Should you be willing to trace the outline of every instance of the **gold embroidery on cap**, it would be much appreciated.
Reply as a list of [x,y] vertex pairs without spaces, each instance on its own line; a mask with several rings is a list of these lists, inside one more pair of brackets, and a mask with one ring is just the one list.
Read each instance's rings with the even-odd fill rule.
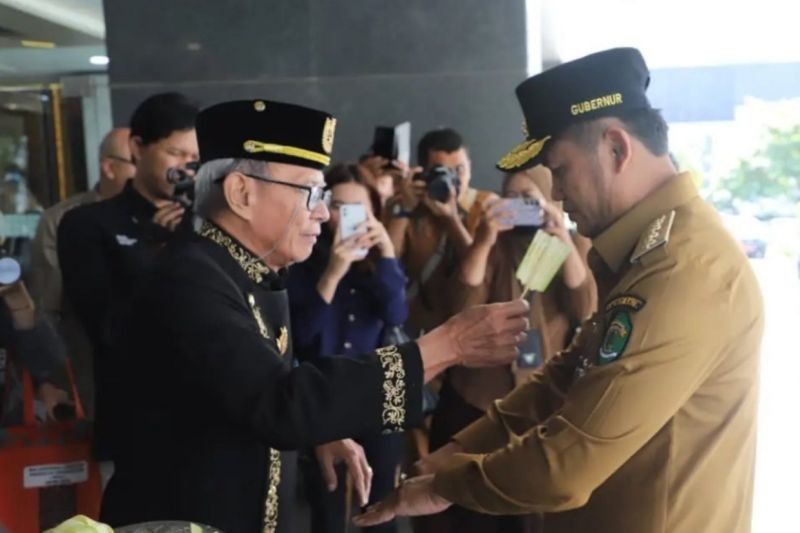
[[336,119],[329,117],[326,120],[323,130],[322,137],[322,146],[324,150],[327,154],[331,154],[333,146],[335,131],[336,123]]
[[254,102],[254,107],[255,111],[259,112],[263,112],[266,108],[266,106],[265,102],[264,102],[260,100]]
[[589,112],[608,107],[619,105],[623,103],[623,99],[621,93],[613,93],[582,102],[577,103],[570,106],[570,113],[574,116]]
[[297,147],[268,143],[252,140],[248,140],[243,143],[243,149],[249,153],[258,153],[262,152],[282,154],[300,158],[326,165],[330,164],[330,156]]
[[523,120],[521,128],[522,130],[523,135],[527,138],[529,135],[529,129],[526,120]]
[[552,136],[547,136],[540,140],[528,140],[516,146],[498,162],[497,166],[504,170],[509,170],[514,169],[526,163],[538,155],[541,151],[544,145]]

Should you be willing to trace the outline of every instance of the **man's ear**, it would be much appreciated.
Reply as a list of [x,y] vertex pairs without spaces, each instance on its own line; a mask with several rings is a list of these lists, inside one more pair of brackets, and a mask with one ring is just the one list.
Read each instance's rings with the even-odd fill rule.
[[131,136],[128,141],[131,155],[131,160],[134,164],[138,164],[141,159],[141,153],[143,149],[144,145],[140,136]]
[[610,160],[613,162],[614,169],[616,173],[620,173],[628,164],[632,156],[632,139],[629,133],[623,128],[617,125],[611,125],[606,130],[603,136],[603,149],[609,151]]
[[253,213],[253,209],[254,193],[252,187],[254,183],[240,172],[232,172],[225,177],[222,184],[224,195],[229,209],[243,219],[248,221],[252,219]]
[[117,176],[114,175],[113,168],[113,164],[111,159],[107,157],[102,157],[100,160],[100,180],[106,180],[111,181],[115,180]]

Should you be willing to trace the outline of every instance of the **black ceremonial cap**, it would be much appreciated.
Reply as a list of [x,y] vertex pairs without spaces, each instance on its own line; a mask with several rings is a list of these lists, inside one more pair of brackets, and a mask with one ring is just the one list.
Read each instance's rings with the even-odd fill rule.
[[292,164],[321,170],[330,164],[336,125],[336,119],[328,113],[296,105],[265,100],[241,100],[221,103],[202,110],[197,117],[196,127],[201,163],[223,158],[240,158]]
[[515,147],[496,164],[498,169],[509,172],[530,168],[540,163],[541,155],[546,142],[576,123],[614,115],[624,110],[651,108],[645,93],[650,81],[649,72],[641,53],[633,48],[617,48],[592,54],[576,60],[559,65],[527,79],[515,89],[524,115],[523,132],[527,139]]

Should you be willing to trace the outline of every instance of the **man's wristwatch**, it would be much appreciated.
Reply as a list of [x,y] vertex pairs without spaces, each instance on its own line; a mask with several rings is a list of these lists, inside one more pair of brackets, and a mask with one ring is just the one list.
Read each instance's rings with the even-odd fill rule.
[[390,213],[393,218],[409,218],[412,216],[413,210],[409,210],[405,208],[401,202],[396,202],[398,203],[393,204],[391,208]]

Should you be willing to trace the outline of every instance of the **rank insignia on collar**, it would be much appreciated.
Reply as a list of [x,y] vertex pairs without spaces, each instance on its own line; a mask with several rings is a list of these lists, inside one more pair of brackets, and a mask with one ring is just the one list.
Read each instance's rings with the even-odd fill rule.
[[629,309],[621,309],[614,314],[607,329],[603,340],[598,352],[597,361],[597,366],[608,364],[618,359],[623,353],[628,343],[633,329],[631,315]]
[[288,348],[289,338],[288,329],[285,325],[280,328],[280,333],[276,341],[279,351],[282,356],[285,355]]
[[630,263],[635,263],[642,257],[657,248],[668,243],[672,227],[676,213],[674,209],[672,211],[661,216],[652,222],[640,239],[630,259]]

